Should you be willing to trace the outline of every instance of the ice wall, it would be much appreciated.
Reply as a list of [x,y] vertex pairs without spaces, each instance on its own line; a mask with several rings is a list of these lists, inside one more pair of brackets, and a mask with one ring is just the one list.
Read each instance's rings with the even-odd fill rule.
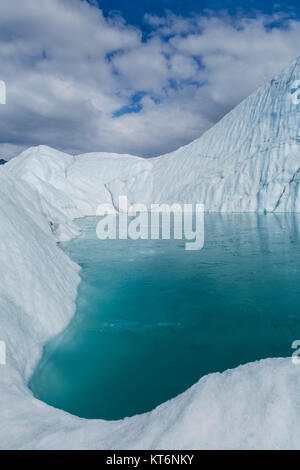
[[73,217],[95,213],[97,205],[101,202],[112,202],[117,208],[119,196],[126,194],[131,202],[162,202],[203,203],[207,211],[274,211],[287,212],[300,211],[299,181],[300,173],[300,91],[300,57],[292,65],[245,100],[200,138],[170,154],[153,159],[144,159],[127,155],[100,153],[89,154],[73,157],[43,146],[29,149],[6,165],[11,172],[26,180],[67,215]]
[[[172,153],[154,160],[153,179],[154,184],[153,195],[156,200],[165,201],[202,202],[208,211],[300,211],[300,201],[298,195],[298,177],[300,169],[300,100],[295,99],[300,93],[300,56],[292,65],[283,71],[280,75],[251,95],[196,141]],[[167,185],[161,184],[166,180],[174,183]]]

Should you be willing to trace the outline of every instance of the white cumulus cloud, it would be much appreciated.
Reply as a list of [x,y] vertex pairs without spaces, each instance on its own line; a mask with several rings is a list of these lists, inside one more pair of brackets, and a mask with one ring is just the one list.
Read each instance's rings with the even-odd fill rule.
[[7,87],[7,104],[0,107],[0,156],[9,158],[30,145],[46,144],[73,153],[93,151],[108,151],[151,156],[170,151],[198,137],[240,101],[265,82],[270,79],[297,56],[300,37],[300,21],[277,13],[271,16],[259,14],[251,18],[242,15],[234,18],[225,13],[213,13],[185,18],[168,13],[163,17],[145,15],[145,20],[152,29],[146,40],[139,29],[128,24],[120,17],[105,18],[98,8],[84,0],[0,0],[0,80],[5,80]]

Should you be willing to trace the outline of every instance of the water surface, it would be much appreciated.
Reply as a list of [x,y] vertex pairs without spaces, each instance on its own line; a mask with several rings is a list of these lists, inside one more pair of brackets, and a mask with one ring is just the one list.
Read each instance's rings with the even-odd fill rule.
[[32,378],[30,385],[36,397],[56,407],[85,418],[117,419],[151,410],[158,405],[184,391],[206,374],[227,369],[262,358],[288,356],[292,353],[291,342],[300,338],[300,269],[299,215],[207,214],[205,218],[205,247],[200,251],[185,251],[183,241],[99,241],[96,237],[96,218],[87,218],[79,221],[83,233],[76,239],[63,245],[63,249],[82,267],[81,275],[82,279],[77,300],[77,312],[67,329],[45,346],[43,356]]

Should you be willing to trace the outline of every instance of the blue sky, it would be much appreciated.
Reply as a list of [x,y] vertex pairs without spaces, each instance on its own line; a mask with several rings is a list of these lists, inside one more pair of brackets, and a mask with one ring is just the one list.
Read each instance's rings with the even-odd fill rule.
[[143,19],[145,12],[160,16],[164,15],[166,10],[172,11],[176,15],[188,16],[196,13],[203,14],[208,9],[217,11],[226,9],[232,16],[241,10],[252,14],[256,11],[260,11],[270,15],[274,10],[278,10],[292,12],[296,15],[300,16],[300,5],[299,1],[293,0],[285,2],[275,2],[271,0],[258,1],[258,0],[164,0],[140,0],[136,1],[120,0],[96,0],[99,7],[103,9],[105,15],[109,15],[112,11],[119,11],[128,23],[135,24],[147,31],[148,30]]
[[7,104],[0,107],[0,157],[11,157],[30,146],[44,144],[75,154],[96,151],[127,153],[150,157],[171,151],[197,138],[252,92],[272,78],[299,55],[300,33],[299,7],[296,2],[281,3],[252,1],[138,0],[43,0],[0,0],[0,78],[7,84]]

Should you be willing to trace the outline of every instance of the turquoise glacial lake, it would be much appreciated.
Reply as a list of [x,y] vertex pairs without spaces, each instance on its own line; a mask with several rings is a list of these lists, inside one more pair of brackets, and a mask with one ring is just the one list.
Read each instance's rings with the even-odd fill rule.
[[186,251],[182,240],[134,240],[98,240],[96,236],[97,218],[87,218],[77,221],[83,231],[79,237],[61,246],[69,256],[81,266],[81,282],[78,293],[76,313],[69,325],[64,331],[45,345],[43,355],[32,377],[29,385],[36,397],[51,405],[81,417],[113,420],[149,411],[186,390],[206,374],[225,370],[249,362],[270,357],[284,357],[292,355],[291,343],[300,337],[300,215],[215,214],[205,214],[205,245],[201,251]]

